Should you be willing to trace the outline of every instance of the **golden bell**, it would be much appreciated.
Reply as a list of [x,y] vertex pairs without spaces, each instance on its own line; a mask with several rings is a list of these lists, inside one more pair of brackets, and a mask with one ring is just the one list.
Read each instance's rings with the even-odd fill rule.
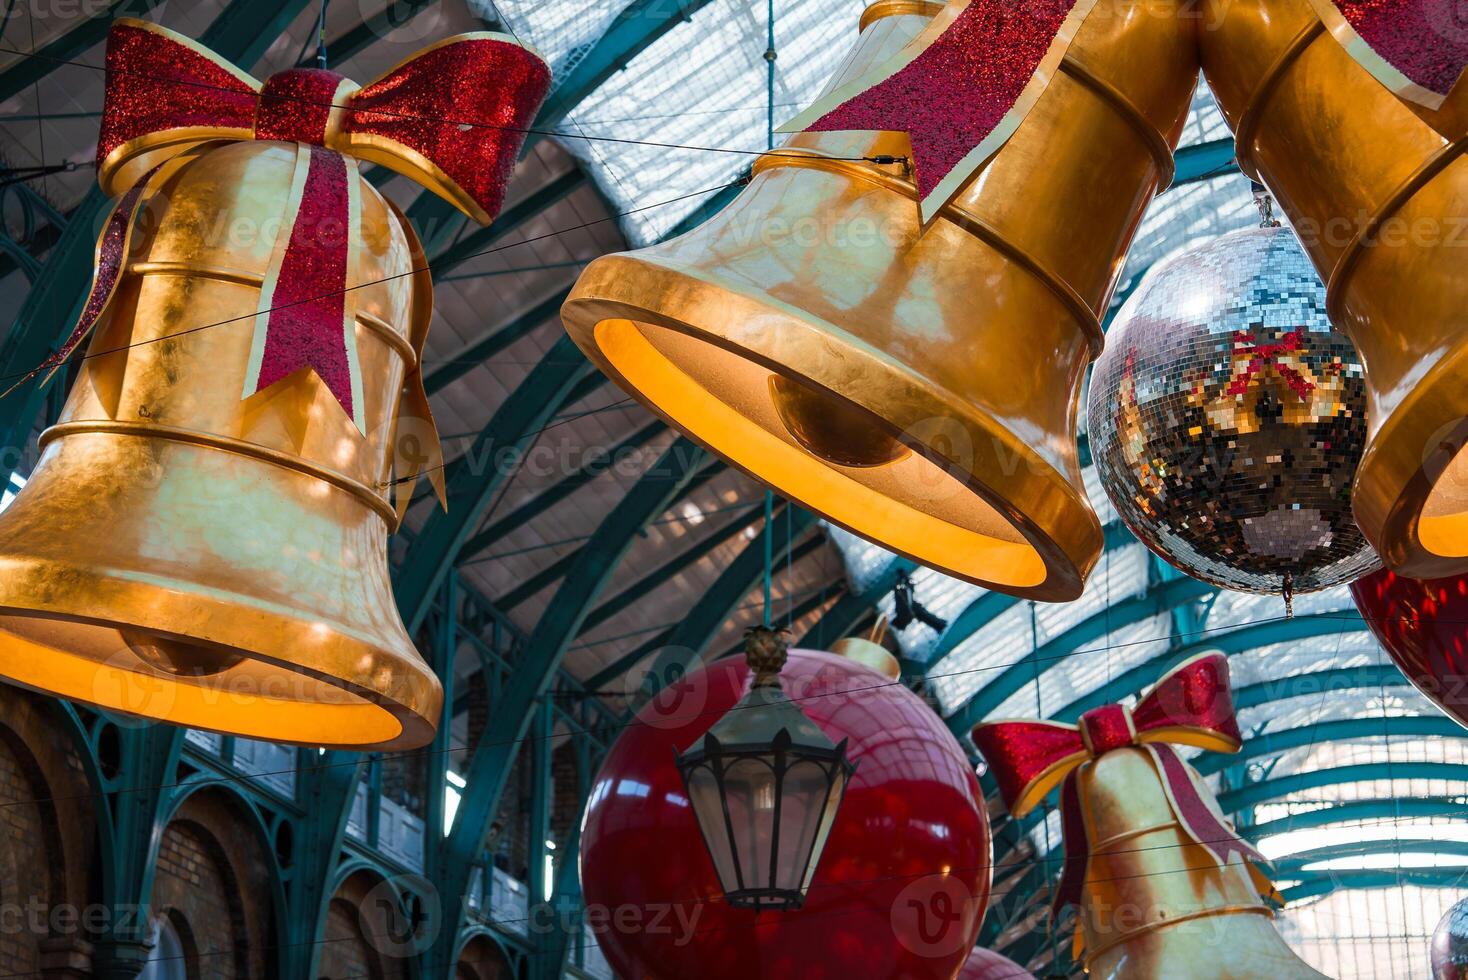
[[[1100,0],[1071,45],[1063,66],[1010,140],[926,230],[920,227],[916,188],[901,168],[851,160],[911,153],[905,133],[804,133],[756,162],[750,184],[730,206],[692,232],[665,244],[596,260],[585,270],[562,311],[567,331],[600,369],[676,427],[773,489],[854,532],[932,567],[1003,592],[1045,600],[1073,600],[1103,547],[1100,526],[1081,489],[1074,422],[1083,373],[1103,343],[1096,311],[1104,309],[1141,213],[1172,172],[1170,148],[1182,128],[1197,73],[1196,43],[1189,22],[1125,0]],[[860,41],[831,90],[899,50],[942,8],[931,1],[883,0],[866,9]]]
[[39,464],[0,522],[0,674],[35,689],[142,717],[248,737],[325,746],[393,749],[420,746],[432,738],[441,707],[442,686],[417,653],[396,610],[388,575],[386,535],[397,519],[384,487],[392,483],[391,445],[402,388],[431,308],[429,287],[410,269],[425,267],[412,230],[370,183],[360,179],[361,241],[350,282],[363,282],[355,328],[363,380],[365,438],[315,375],[305,370],[241,401],[258,297],[275,238],[264,218],[281,213],[298,157],[294,143],[243,142],[190,149],[149,205],[154,230],[135,248],[57,425],[42,433]]
[[829,652],[836,655],[870,668],[892,680],[899,680],[901,676],[900,664],[895,656],[879,643],[867,638],[853,636],[840,639],[831,645]]
[[1366,71],[1329,32],[1308,0],[1206,0],[1199,13],[1205,74],[1238,139],[1238,160],[1245,172],[1265,182],[1280,201],[1328,288],[1330,317],[1351,337],[1365,364],[1369,441],[1355,478],[1353,508],[1360,528],[1389,567],[1412,577],[1433,578],[1468,572],[1468,333],[1463,328],[1468,292],[1461,247],[1468,237],[1468,107],[1468,86],[1460,85],[1437,112],[1402,100]]
[[[1077,772],[1079,794],[1090,851],[1079,922],[1088,974],[1100,980],[1319,980],[1323,976],[1299,959],[1274,928],[1269,907],[1261,903],[1259,883],[1237,858],[1222,867],[1181,827],[1153,761],[1144,749],[1130,747],[1109,751]],[[1205,801],[1213,795],[1189,766],[1187,770]]]

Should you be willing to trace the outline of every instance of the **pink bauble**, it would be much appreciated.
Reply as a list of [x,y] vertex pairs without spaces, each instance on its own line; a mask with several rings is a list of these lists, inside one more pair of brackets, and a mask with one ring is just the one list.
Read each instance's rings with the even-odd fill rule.
[[857,765],[801,910],[756,913],[727,906],[675,764],[675,755],[694,743],[746,692],[750,674],[742,658],[725,658],[682,679],[645,707],[609,752],[592,788],[583,827],[581,872],[589,924],[612,966],[624,978],[767,980],[951,980],[972,950],[989,896],[991,844],[986,812],[973,768],[939,717],[912,692],[865,666],[824,652],[793,650],[781,676],[786,693],[836,742],[847,739],[847,754]]
[[1007,958],[995,952],[981,948],[975,948],[965,962],[955,980],[1036,980],[1031,973]]

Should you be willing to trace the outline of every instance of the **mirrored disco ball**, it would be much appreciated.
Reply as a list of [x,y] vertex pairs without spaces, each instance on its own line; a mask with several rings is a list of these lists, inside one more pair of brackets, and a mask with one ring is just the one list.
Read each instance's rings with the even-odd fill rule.
[[1445,913],[1433,933],[1430,948],[1432,975],[1433,980],[1468,980],[1468,898],[1457,902]]
[[1351,487],[1367,434],[1362,365],[1350,341],[1327,321],[1325,289],[1290,230],[1266,227],[1233,232],[1155,266],[1118,315],[1092,373],[1089,401],[1089,443],[1104,487],[1121,518],[1144,543],[1187,574],[1222,587],[1254,593],[1308,592],[1351,581],[1376,568],[1378,560],[1351,517]]

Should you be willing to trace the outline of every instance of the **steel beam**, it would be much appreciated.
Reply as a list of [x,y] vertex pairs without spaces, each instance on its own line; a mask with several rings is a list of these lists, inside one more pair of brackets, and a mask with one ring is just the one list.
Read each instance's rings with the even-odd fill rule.
[[490,721],[481,734],[465,774],[467,784],[450,836],[443,842],[442,879],[439,883],[447,914],[442,937],[434,948],[436,960],[429,965],[429,975],[448,975],[452,969],[451,946],[464,918],[469,869],[482,850],[491,815],[496,813],[510,769],[529,726],[535,703],[545,692],[589,610],[610,581],[616,568],[643,528],[666,510],[703,460],[703,452],[687,439],[678,439],[604,519],[561,584],[526,643],[517,668],[500,694]]
[[1009,697],[1035,678],[1037,669],[1042,671],[1076,649],[1105,635],[1107,631],[1122,625],[1166,612],[1175,604],[1198,598],[1214,591],[1212,587],[1191,578],[1183,578],[1160,584],[1140,595],[1101,610],[1028,653],[1017,662],[1007,666],[977,692],[966,704],[947,718],[950,729],[957,735],[964,736]]
[[1341,766],[1296,773],[1255,783],[1220,795],[1219,804],[1224,813],[1235,813],[1293,793],[1339,785],[1344,783],[1399,779],[1435,779],[1462,782],[1468,779],[1468,765],[1421,762],[1382,762]]
[[118,0],[106,8],[87,15],[83,13],[93,8],[85,4],[77,4],[79,23],[31,54],[20,57],[0,75],[0,103],[8,101],[58,68],[106,40],[112,21],[119,17],[142,17],[167,0]]
[[498,458],[507,451],[518,458],[560,407],[569,391],[593,369],[567,335],[562,337],[498,409],[465,457],[472,462],[454,473],[448,484],[448,509],[434,511],[413,542],[395,578],[395,596],[410,633],[416,632],[464,542],[481,520],[495,494],[516,469]]

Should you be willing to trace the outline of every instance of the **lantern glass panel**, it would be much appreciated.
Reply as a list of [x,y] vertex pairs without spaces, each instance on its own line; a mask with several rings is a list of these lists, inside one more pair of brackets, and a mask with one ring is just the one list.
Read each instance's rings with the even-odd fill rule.
[[712,764],[694,766],[685,776],[690,801],[720,881],[726,892],[737,890],[740,886],[731,844],[731,837],[723,809],[724,801]]
[[805,867],[803,877],[798,886],[803,895],[808,891],[821,855],[838,810],[850,774],[845,766],[837,764],[832,767],[827,778],[831,781],[819,815],[819,823],[813,844],[804,854]]
[[725,798],[736,847],[743,888],[768,888],[771,884],[771,852],[775,844],[775,809],[780,787],[769,758],[762,756],[743,756],[731,761],[724,773]]
[[811,858],[828,809],[833,813],[830,772],[827,765],[814,761],[796,760],[784,774],[780,813],[780,833],[778,863],[775,873],[774,886],[783,890],[803,891],[806,885]]

